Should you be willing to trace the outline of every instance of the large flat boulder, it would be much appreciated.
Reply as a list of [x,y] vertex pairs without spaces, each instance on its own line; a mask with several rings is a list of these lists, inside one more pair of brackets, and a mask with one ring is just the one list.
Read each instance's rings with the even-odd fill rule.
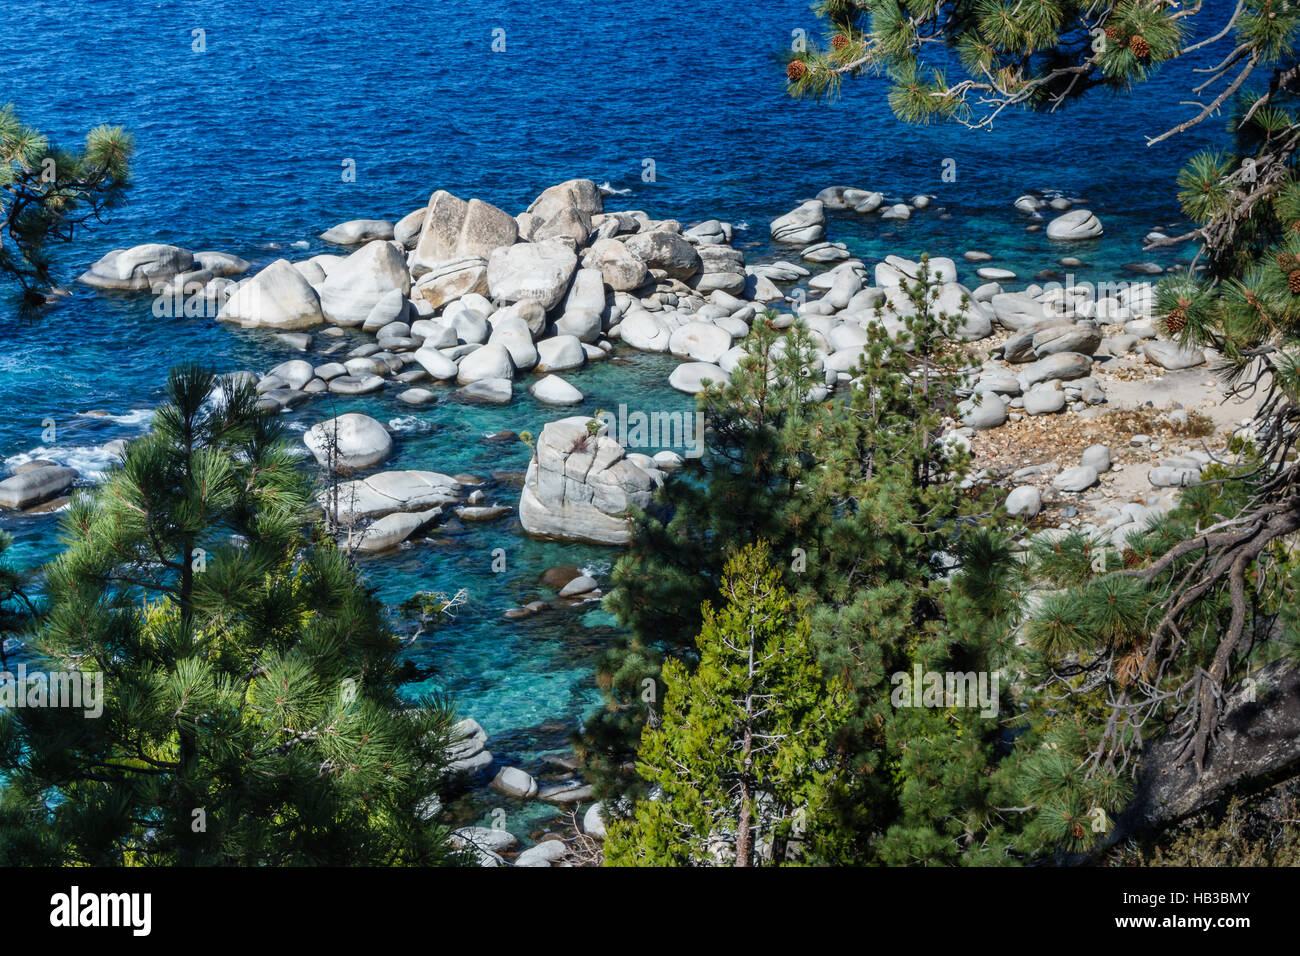
[[77,279],[82,283],[96,288],[123,291],[149,290],[169,281],[178,275],[195,270],[195,257],[185,249],[170,244],[150,243],[125,249],[113,250],[100,259]]
[[406,470],[381,472],[366,478],[341,483],[334,489],[327,488],[317,495],[317,501],[326,512],[343,524],[379,518],[392,513],[418,511],[455,504],[463,498],[462,486],[450,476],[430,471]]
[[773,220],[770,225],[770,233],[773,240],[778,242],[803,245],[807,245],[824,239],[826,218],[824,203],[819,200],[809,200],[790,212]]
[[358,245],[375,240],[388,240],[394,238],[394,225],[391,221],[375,219],[359,219],[341,223],[321,233],[318,238],[337,245]]
[[50,464],[23,471],[0,482],[0,508],[23,509],[62,495],[70,490],[78,475],[76,469]]

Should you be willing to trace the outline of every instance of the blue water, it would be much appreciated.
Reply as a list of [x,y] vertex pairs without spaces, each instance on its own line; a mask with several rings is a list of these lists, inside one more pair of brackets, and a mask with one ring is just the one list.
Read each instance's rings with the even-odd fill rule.
[[[1006,116],[992,133],[900,125],[889,115],[877,80],[850,82],[838,104],[797,103],[785,97],[780,52],[794,29],[818,30],[805,0],[766,0],[760,10],[735,2],[582,3],[570,0],[306,3],[78,1],[0,6],[0,97],[57,142],[74,143],[99,122],[122,123],[136,135],[135,180],[128,205],[61,252],[62,274],[69,279],[110,249],[152,240],[240,254],[258,264],[328,251],[314,236],[337,221],[363,217],[398,218],[440,188],[519,211],[548,184],[583,175],[631,192],[607,200],[607,208],[644,208],[655,218],[730,219],[751,262],[768,253],[766,222],[829,184],[861,185],[903,198],[922,191],[936,196],[934,207],[899,225],[836,214],[829,231],[869,260],[889,252],[949,254],[982,247],[1027,279],[1066,253],[1086,259],[1080,279],[1119,279],[1121,263],[1155,258],[1138,247],[1146,231],[1177,219],[1171,178],[1187,156],[1222,128],[1216,123],[1150,150],[1143,137],[1176,120],[1165,104],[1187,79],[1187,67],[1166,73],[1126,101],[1100,96],[1057,117]],[[471,600],[454,621],[413,649],[413,657],[487,729],[497,758],[536,769],[541,754],[558,749],[596,699],[590,676],[593,659],[615,632],[603,612],[554,612],[519,622],[502,621],[502,611],[537,597],[540,571],[561,563],[607,570],[618,554],[610,549],[531,542],[513,520],[449,528],[437,541],[366,562],[365,571],[387,601],[397,602],[417,589],[467,590]],[[106,440],[138,433],[172,363],[194,357],[222,370],[267,368],[284,358],[266,334],[227,328],[206,319],[156,319],[145,298],[97,294],[76,286],[74,298],[32,322],[19,320],[13,299],[0,297],[0,459],[38,455],[66,461],[93,477]],[[487,443],[482,436],[501,429],[536,431],[558,413],[533,404],[523,382],[510,408],[470,408],[446,402],[415,412],[388,394],[333,404],[328,414],[357,408],[385,421],[408,415],[392,466],[488,475],[524,469],[528,451],[517,443]],[[669,362],[620,350],[627,362],[596,365],[567,376],[590,397],[582,412],[628,405],[679,409],[689,400],[665,389]],[[1010,206],[1028,188],[1057,188],[1085,198],[1106,224],[1107,237],[1080,250],[1054,247]],[[33,565],[53,553],[53,517],[0,518],[18,538],[17,560]],[[491,500],[515,504],[517,488],[503,475],[489,486]],[[328,413],[318,401],[289,416],[299,431]],[[492,573],[491,551],[506,548],[507,571]],[[504,30],[505,52],[492,52],[494,30]],[[956,182],[941,179],[948,158],[956,161]],[[356,182],[344,182],[343,161],[355,161]],[[79,416],[89,410],[109,410],[118,420]],[[207,52],[194,52],[195,30],[203,30]]]

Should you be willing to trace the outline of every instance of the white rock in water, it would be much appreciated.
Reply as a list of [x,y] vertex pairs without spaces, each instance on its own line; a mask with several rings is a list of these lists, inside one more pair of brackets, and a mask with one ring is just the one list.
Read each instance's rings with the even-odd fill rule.
[[669,375],[669,385],[675,389],[690,394],[696,394],[704,389],[706,379],[716,385],[726,384],[728,376],[719,365],[699,362],[689,362],[679,366]]
[[1006,511],[1011,515],[1024,515],[1031,518],[1037,515],[1041,510],[1042,504],[1041,495],[1036,487],[1029,485],[1016,487],[1008,495],[1005,501]]
[[217,314],[219,320],[236,322],[246,327],[259,327],[287,331],[311,328],[324,322],[320,301],[316,291],[302,274],[286,260],[278,259],[255,275],[240,282]]
[[194,261],[197,266],[212,273],[213,277],[224,278],[236,278],[248,272],[251,267],[251,263],[237,256],[218,251],[200,251],[193,254]]
[[572,597],[589,593],[597,589],[599,583],[589,575],[580,575],[563,586],[558,593],[563,597]]
[[393,239],[409,251],[414,249],[422,229],[427,207],[421,207],[404,216],[395,223],[393,229]]
[[455,394],[458,399],[465,402],[487,404],[508,404],[513,398],[512,379],[504,378],[491,378],[472,383],[456,390]]
[[314,369],[310,362],[300,359],[288,361],[274,367],[268,374],[284,380],[288,387],[294,389],[302,389],[315,375]]
[[394,224],[386,220],[360,219],[341,223],[320,234],[318,238],[328,242],[340,245],[357,245],[375,240],[388,240],[394,238]]
[[327,320],[334,324],[346,327],[362,325],[380,300],[395,289],[404,297],[410,292],[410,277],[407,271],[405,259],[394,243],[376,240],[366,244],[339,263],[330,271],[320,289],[320,307]]
[[[368,468],[387,459],[392,453],[392,438],[382,424],[367,415],[356,413],[347,413],[313,426],[304,434],[304,442],[322,466],[331,467],[341,473]],[[331,464],[331,453],[336,456]]]
[[78,281],[96,288],[129,291],[149,290],[195,268],[195,258],[188,250],[169,244],[149,243],[125,249],[113,250],[100,259],[88,270],[79,277]]
[[0,507],[15,509],[26,508],[61,495],[70,490],[78,475],[76,469],[50,464],[33,467],[0,481]]
[[809,200],[790,212],[773,220],[770,225],[771,238],[777,242],[806,245],[822,240],[825,236],[825,206],[820,200]]
[[405,541],[422,528],[428,525],[441,514],[441,508],[435,508],[421,513],[410,513],[400,512],[387,515],[374,522],[352,538],[353,545],[363,552],[374,553],[392,549]]
[[538,357],[536,369],[539,373],[565,371],[582,367],[586,362],[586,352],[581,341],[574,335],[557,335],[537,343]]
[[1102,224],[1090,210],[1078,209],[1066,213],[1050,221],[1046,229],[1046,234],[1049,239],[1064,240],[1074,240],[1095,238],[1101,236],[1103,232]]
[[657,352],[664,352],[668,351],[671,332],[655,314],[639,309],[624,317],[619,327],[619,333],[622,341],[631,347],[644,351]]
[[421,348],[414,353],[415,360],[436,380],[449,380],[455,378],[459,372],[457,364],[436,348]]
[[538,786],[533,777],[524,771],[513,767],[503,767],[498,773],[491,783],[492,789],[505,795],[525,799],[529,799],[536,795]]
[[544,840],[544,841],[520,853],[515,862],[516,867],[549,867],[552,863],[557,862],[565,856],[567,851],[562,841],[558,840]]
[[669,351],[677,357],[705,363],[716,364],[732,346],[732,337],[728,332],[710,323],[696,321],[686,323],[671,332],[668,343]]
[[532,385],[528,391],[539,401],[551,405],[568,405],[579,404],[585,400],[581,391],[568,382],[556,375],[548,375]]
[[453,831],[450,842],[457,847],[476,847],[498,853],[512,850],[518,843],[518,839],[505,828],[473,826],[466,826]]
[[510,353],[505,346],[498,344],[485,345],[466,355],[459,361],[456,379],[459,385],[468,385],[488,379],[513,379],[515,368]]
[[495,315],[491,321],[492,330],[487,344],[504,346],[510,354],[515,369],[522,371],[534,368],[539,360],[539,354],[526,321],[516,314],[503,310]]

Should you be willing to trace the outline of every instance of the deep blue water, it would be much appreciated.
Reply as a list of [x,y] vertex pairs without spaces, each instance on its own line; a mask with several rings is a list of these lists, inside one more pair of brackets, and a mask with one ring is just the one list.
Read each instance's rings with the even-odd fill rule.
[[[836,215],[830,233],[870,260],[887,252],[949,254],[982,247],[1027,277],[1068,252],[1088,261],[1081,279],[1119,278],[1120,263],[1153,258],[1138,248],[1145,231],[1176,218],[1171,179],[1187,155],[1222,128],[1216,123],[1150,150],[1143,138],[1175,120],[1163,97],[1187,78],[1186,67],[1162,75],[1129,100],[1099,96],[1056,117],[1006,116],[992,133],[900,125],[890,116],[876,80],[850,82],[838,104],[795,103],[785,96],[779,53],[795,29],[818,30],[804,0],[588,3],[565,0],[310,3],[239,0],[146,3],[87,0],[76,3],[28,2],[0,6],[0,97],[58,142],[73,143],[99,122],[122,123],[136,135],[135,180],[128,205],[61,253],[68,280],[109,249],[152,240],[229,251],[261,263],[327,251],[314,236],[341,219],[405,215],[438,187],[520,211],[545,185],[581,175],[631,191],[606,203],[690,222],[716,217],[747,225],[735,240],[752,259],[767,252],[767,221],[828,184],[862,185],[901,197],[931,192],[936,206],[901,225]],[[615,551],[529,541],[513,520],[452,530],[447,539],[367,562],[365,571],[394,603],[418,588],[468,589],[470,605],[414,654],[487,730],[496,756],[534,768],[541,752],[557,749],[595,699],[591,662],[613,633],[604,612],[552,614],[517,623],[502,621],[503,610],[537,596],[537,574],[554,563],[608,569]],[[0,297],[0,458],[53,457],[95,473],[106,439],[139,433],[171,363],[194,357],[221,369],[266,369],[281,359],[264,334],[231,329],[206,319],[154,319],[146,298],[106,296],[78,287],[72,300],[32,322],[19,321],[12,299]],[[329,413],[360,408],[387,422],[405,415],[395,466],[487,474],[524,468],[526,448],[481,440],[496,429],[533,430],[560,414],[537,406],[522,389],[509,409],[471,409],[445,402],[413,413],[390,396],[336,403]],[[624,365],[602,364],[569,376],[590,398],[585,408],[685,407],[687,399],[666,390],[666,360],[630,354]],[[1027,188],[1058,188],[1085,199],[1106,225],[1107,237],[1079,252],[1027,232],[1010,202]],[[18,560],[34,565],[53,551],[53,518],[0,518],[19,538]],[[291,416],[298,430],[327,414],[318,402]],[[490,554],[498,546],[508,550],[508,571],[493,575]],[[493,486],[493,499],[515,504],[517,492],[505,481]],[[956,160],[957,182],[941,181],[945,159]],[[493,30],[505,30],[506,52],[492,52]],[[79,417],[92,408],[113,412],[118,420]],[[47,418],[57,424],[54,444],[41,438]],[[194,30],[203,30],[207,52],[193,52]],[[344,160],[356,162],[356,182],[341,176]],[[646,160],[654,162],[655,181],[642,181]]]

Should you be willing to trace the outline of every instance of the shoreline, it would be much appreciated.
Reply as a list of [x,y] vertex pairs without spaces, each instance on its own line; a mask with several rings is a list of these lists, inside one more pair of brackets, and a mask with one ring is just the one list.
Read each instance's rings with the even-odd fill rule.
[[[731,225],[713,218],[692,226],[626,211],[605,213],[599,189],[591,181],[570,181],[548,189],[519,217],[441,193],[396,223],[354,219],[322,234],[356,241],[296,263],[279,260],[252,274],[248,261],[219,253],[138,247],[105,257],[90,272],[101,287],[110,273],[127,286],[166,275],[162,291],[121,289],[156,295],[155,302],[194,302],[184,287],[196,284],[204,309],[236,302],[225,317],[269,333],[275,349],[298,355],[254,375],[267,403],[316,429],[337,417],[337,403],[377,413],[343,412],[369,419],[348,442],[350,499],[367,552],[366,572],[383,575],[385,557],[425,536],[437,548],[454,545],[444,522],[495,527],[511,542],[529,488],[536,506],[523,531],[616,546],[619,506],[639,504],[682,463],[673,449],[625,447],[626,429],[593,436],[618,474],[596,483],[610,499],[597,506],[591,481],[547,487],[546,473],[564,475],[569,456],[563,430],[583,427],[570,411],[590,404],[568,378],[585,383],[599,365],[637,375],[639,354],[672,356],[678,366],[648,394],[684,403],[705,378],[725,377],[738,360],[749,325],[765,306],[778,307],[787,325],[798,315],[825,345],[826,396],[843,391],[877,305],[902,302],[897,288],[917,264],[894,256],[869,264],[828,234],[840,215],[904,216],[884,195],[833,187],[771,222],[772,246],[749,262]],[[1036,520],[1037,534],[1090,530],[1119,548],[1130,529],[1168,507],[1205,464],[1177,416],[1150,424],[1148,441],[1133,444],[1134,432],[1075,448],[1062,436],[1158,397],[1200,413],[1216,393],[1204,357],[1184,369],[1163,369],[1195,359],[1162,345],[1140,277],[1118,281],[1120,293],[1096,299],[1051,278],[1025,283],[987,254],[970,248],[930,259],[945,281],[944,303],[964,315],[963,348],[983,357],[964,410],[948,433],[973,447],[976,471],[1006,487],[1019,515]],[[454,415],[524,408],[555,460],[523,474],[498,468],[446,473],[427,460],[384,470],[409,439],[392,422],[449,404]],[[574,574],[537,607],[516,605],[495,626],[547,611],[575,615],[600,596],[598,575]],[[1008,208],[1008,222],[1032,228],[1072,211],[1032,197]],[[996,437],[1027,432],[1011,451],[1025,460],[1002,471]],[[1251,410],[1210,413],[1215,439]],[[1107,240],[1101,235],[1071,241],[1054,251],[1084,254]],[[951,215],[918,195],[906,216]],[[481,458],[500,458],[487,441]],[[1060,255],[1064,269],[1081,259]],[[579,577],[581,589],[562,594]]]

